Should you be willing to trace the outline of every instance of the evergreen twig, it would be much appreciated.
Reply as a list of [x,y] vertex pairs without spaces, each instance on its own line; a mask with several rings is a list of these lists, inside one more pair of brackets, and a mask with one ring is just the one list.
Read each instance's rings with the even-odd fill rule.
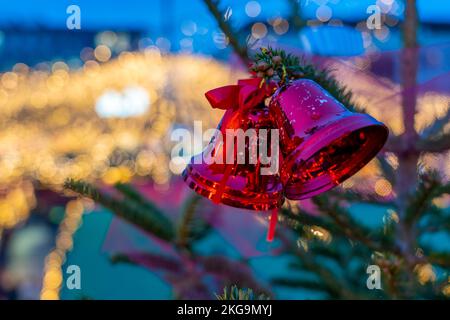
[[393,185],[396,183],[395,170],[393,166],[388,162],[383,154],[379,154],[377,157],[378,163],[381,170],[385,178]]
[[[382,252],[390,249],[398,253],[398,249],[394,247],[390,247],[391,244],[384,243],[381,239],[377,240],[370,237],[371,231],[352,218],[350,214],[336,202],[332,202],[325,196],[318,196],[313,198],[313,201],[323,213],[330,217],[348,238],[365,245],[372,250]],[[386,242],[388,239],[384,239]]]
[[299,0],[288,0],[289,4],[291,8],[291,14],[289,18],[290,22],[290,24],[294,29],[297,32],[306,25],[305,21],[302,19],[301,14],[301,8]]
[[142,253],[138,253],[124,254],[123,253],[115,254],[110,258],[111,262],[115,264],[122,263],[132,264],[154,270],[178,273],[182,272],[183,267],[181,262],[171,257],[166,256],[162,254]]
[[410,196],[408,204],[406,208],[406,214],[404,220],[405,224],[411,225],[415,221],[421,217],[430,208],[432,200],[444,194],[450,193],[450,183],[444,184],[441,181],[437,172],[430,172],[421,176],[416,192]]
[[216,298],[219,300],[268,300],[271,298],[263,294],[255,294],[253,290],[250,288],[239,288],[235,285],[234,285],[230,287],[224,287],[223,292],[221,295],[216,294]]
[[450,132],[446,133],[444,133],[436,138],[427,138],[429,139],[421,138],[417,143],[417,149],[422,152],[437,153],[442,153],[447,151],[450,150]]
[[202,199],[199,195],[195,194],[193,196],[188,198],[185,204],[184,204],[180,220],[178,224],[177,231],[177,238],[176,242],[179,246],[184,247],[189,247],[192,240],[196,240],[200,238],[205,235],[210,228],[208,224],[200,217],[198,217],[198,208]]
[[80,181],[76,181],[72,179],[69,179],[65,181],[64,187],[84,196],[88,197],[101,204],[105,207],[113,211],[119,216],[148,232],[162,239],[170,241],[174,239],[174,229],[171,221],[155,206],[151,209],[149,207],[145,207],[129,199],[116,199],[90,184]]
[[391,207],[395,207],[395,203],[393,201],[385,200],[376,194],[368,193],[363,193],[351,190],[330,190],[327,194],[331,197],[339,200],[343,200],[349,202],[353,202],[379,205]]
[[287,53],[281,49],[274,49],[270,48],[261,48],[260,52],[256,53],[253,58],[254,63],[249,69],[258,76],[265,79],[265,81],[274,81],[281,86],[290,81],[301,78],[306,79],[313,80],[333,96],[337,100],[350,110],[356,110],[363,111],[362,107],[357,105],[354,100],[352,92],[346,87],[338,82],[332,74],[331,70],[325,68],[321,69],[317,68],[312,64],[291,54]]
[[434,136],[438,135],[442,133],[444,129],[444,127],[450,123],[450,103],[448,109],[444,116],[437,119],[430,125],[423,130],[421,134],[421,138],[425,140],[428,140]]

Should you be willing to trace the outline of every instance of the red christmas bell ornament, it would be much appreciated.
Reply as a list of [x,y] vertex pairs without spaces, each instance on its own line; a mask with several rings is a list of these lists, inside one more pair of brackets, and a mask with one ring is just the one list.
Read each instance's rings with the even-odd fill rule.
[[286,198],[297,200],[308,198],[329,190],[354,174],[369,162],[380,150],[386,142],[388,135],[387,127],[370,116],[351,112],[315,82],[307,79],[301,79],[292,82],[278,89],[271,100],[270,109],[276,120],[280,133],[281,152],[284,158],[281,173]]
[[[261,160],[259,150],[260,144],[271,140],[271,129],[276,129],[275,124],[264,101],[273,92],[273,88],[261,87],[261,79],[240,80],[238,84],[219,88],[207,92],[206,97],[214,108],[227,109],[212,140],[202,153],[193,157],[183,173],[184,180],[193,190],[217,203],[221,203],[235,207],[257,210],[268,210],[280,207],[284,200],[282,184],[278,169],[270,174],[261,174],[261,170],[273,165]],[[276,150],[267,149],[267,156],[279,160],[279,155],[274,153],[278,150],[278,144]],[[261,129],[265,129],[266,134],[262,140]]]

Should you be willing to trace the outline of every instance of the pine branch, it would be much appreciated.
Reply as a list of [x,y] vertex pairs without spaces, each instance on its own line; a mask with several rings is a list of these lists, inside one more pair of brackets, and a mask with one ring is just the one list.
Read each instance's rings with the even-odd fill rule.
[[[296,287],[325,292],[333,299],[364,299],[373,298],[375,293],[378,298],[386,296],[382,293],[376,292],[369,292],[361,287],[361,283],[364,283],[367,275],[363,266],[369,261],[372,252],[367,246],[354,246],[345,235],[334,235],[331,242],[327,243],[316,240],[312,241],[308,241],[307,246],[303,248],[291,246],[290,241],[285,234],[281,234],[282,240],[286,242],[290,247],[292,253],[299,258],[288,265],[290,268],[294,268],[303,272],[313,273],[317,278],[310,275],[305,275],[307,283],[296,282],[299,279],[282,278],[275,279],[276,281],[280,280],[281,282],[277,284]],[[350,261],[355,262],[356,258],[360,267],[357,269],[350,267]],[[340,267],[336,269],[336,264]],[[284,279],[286,283],[281,283]]]
[[122,255],[122,254],[114,256],[111,260],[115,263],[127,263],[146,268],[157,272],[171,285],[175,295],[175,299],[193,300],[192,299],[198,300],[211,299],[211,291],[206,284],[202,281],[203,275],[197,268],[186,268],[186,264],[190,264],[186,260],[174,258],[163,254],[139,253],[132,253],[130,254]]
[[245,262],[232,260],[222,256],[198,256],[193,260],[202,267],[205,272],[218,278],[218,279],[222,279],[222,283],[226,285],[230,285],[238,283],[241,286],[254,289],[257,292],[264,293],[266,296],[271,297],[270,291],[263,287],[254,276],[254,272]]
[[428,262],[432,263],[444,268],[450,268],[450,253],[448,252],[431,252],[427,257]]
[[129,222],[158,237],[165,240],[170,241],[174,239],[174,230],[171,221],[164,215],[165,214],[154,206],[152,210],[128,199],[124,199],[120,200],[116,199],[95,187],[85,182],[70,179],[65,182],[64,187],[81,195],[88,197],[101,204]]
[[393,134],[390,134],[386,143],[383,147],[384,152],[390,152],[398,154],[401,153],[414,154],[418,154],[420,153],[417,149],[415,144],[405,144],[404,136],[400,135],[401,136],[397,136]]
[[392,250],[396,252],[400,251],[394,247],[392,243],[384,243],[390,240],[384,237],[378,241],[369,236],[371,232],[370,230],[364,227],[352,218],[350,214],[336,203],[330,202],[326,196],[319,196],[312,198],[315,204],[316,204],[321,211],[333,220],[346,236],[354,241],[361,243],[365,245],[372,250],[382,252],[388,250]]
[[313,202],[317,205],[321,212],[325,216],[320,216],[309,214],[300,209],[302,211],[298,214],[294,214],[286,209],[281,210],[281,215],[284,219],[284,223],[290,228],[295,231],[297,236],[306,236],[305,226],[313,227],[318,226],[328,231],[334,236],[344,237],[353,241],[361,244],[373,251],[383,251],[392,250],[396,252],[400,251],[393,245],[393,239],[386,234],[376,233],[362,226],[352,218],[350,214],[336,203],[332,203],[320,196],[314,198]]
[[[310,226],[318,226],[325,229],[331,231],[329,232],[336,233],[340,231],[332,224],[323,217],[311,214],[300,208],[300,212],[297,214],[292,213],[291,211],[285,208],[280,209],[280,214],[288,225],[294,230],[302,232],[301,228],[305,225]],[[299,224],[297,227],[295,223]]]
[[337,293],[332,290],[319,281],[310,280],[308,279],[301,279],[278,277],[280,278],[273,278],[271,281],[272,284],[275,285],[292,288],[299,288],[308,289],[310,290],[326,292],[331,295],[336,295]]
[[370,204],[374,204],[384,206],[395,207],[395,203],[392,201],[388,201],[383,199],[376,194],[366,193],[360,193],[356,191],[348,190],[331,190],[327,192],[329,196],[338,200],[343,200],[349,202],[353,202]]
[[450,233],[450,215],[442,209],[437,207],[434,205],[430,205],[427,211],[427,216],[426,214],[425,219],[421,220],[418,229],[419,234],[428,233],[433,233],[443,231]]
[[257,75],[255,76],[264,78],[266,82],[271,81],[275,81],[280,86],[290,81],[297,79],[309,79],[314,81],[331,94],[337,100],[350,110],[356,110],[363,111],[362,107],[356,105],[351,90],[340,84],[334,77],[330,69],[318,69],[312,64],[307,62],[303,59],[301,60],[296,56],[287,53],[281,49],[274,49],[270,48],[261,48],[261,52],[255,54],[253,58],[254,63],[249,69]]
[[396,173],[394,167],[388,162],[383,154],[379,154],[378,156],[377,154],[377,160],[379,164],[379,166],[385,178],[393,185],[396,183]]
[[445,126],[450,123],[450,104],[448,110],[447,108],[447,113],[442,117],[437,119],[430,125],[422,131],[421,136],[421,137],[424,141],[429,140],[434,136],[441,134],[443,131]]
[[193,240],[197,240],[207,234],[211,227],[201,218],[197,216],[198,214],[197,210],[203,198],[196,194],[187,199],[187,200],[183,207],[181,218],[177,230],[177,238],[176,242],[179,246],[188,248]]
[[417,144],[417,149],[421,151],[421,152],[438,153],[442,153],[447,151],[450,150],[450,132],[443,134],[436,138],[422,139],[419,140]]
[[161,217],[165,216],[163,212],[154,204],[141,195],[136,189],[129,184],[125,184],[120,183],[116,184],[115,184],[114,188],[120,192],[122,194],[128,199],[133,202],[151,212],[155,212],[155,214],[157,214]]
[[291,14],[289,20],[290,20],[290,24],[294,29],[298,33],[306,24],[301,17],[301,11],[300,13],[301,7],[299,1],[300,0],[288,0],[289,4],[291,8]]
[[247,51],[247,47],[240,44],[238,36],[233,30],[231,26],[228,21],[230,20],[225,21],[224,15],[218,7],[219,5],[219,1],[213,0],[204,0],[204,2],[208,8],[208,9],[217,22],[220,28],[224,33],[233,49],[240,58],[245,65],[248,65],[249,59]]
[[356,299],[357,295],[347,288],[349,288],[349,284],[344,281],[345,279],[336,275],[322,263],[315,261],[313,254],[306,252],[299,248],[295,245],[291,243],[290,239],[285,236],[284,234],[280,234],[280,239],[290,248],[291,252],[300,259],[304,268],[313,273],[317,275],[329,292],[332,292],[333,297],[337,296],[341,297],[345,299]]
[[[315,255],[324,257],[335,261],[342,266],[343,262],[345,265],[348,261],[345,256],[344,252],[341,250],[339,246],[341,243],[339,243],[341,239],[334,238],[331,243],[327,244],[323,242],[316,241],[308,246]],[[348,244],[348,241],[345,242]]]
[[177,260],[173,258],[158,254],[144,253],[132,253],[130,254],[116,254],[111,257],[111,262],[115,264],[122,263],[126,263],[141,266],[147,268],[151,270],[153,269],[162,270],[167,272],[178,273],[182,272],[183,268],[182,264]]
[[421,176],[416,193],[410,196],[406,209],[405,222],[407,225],[411,225],[423,215],[424,215],[431,205],[432,200],[442,195],[450,193],[450,183],[443,184],[437,172],[430,172]]
[[269,297],[264,294],[255,294],[253,290],[249,288],[239,288],[235,285],[234,285],[229,288],[230,287],[224,287],[223,292],[221,295],[216,294],[216,298],[219,300],[270,300],[270,297]]

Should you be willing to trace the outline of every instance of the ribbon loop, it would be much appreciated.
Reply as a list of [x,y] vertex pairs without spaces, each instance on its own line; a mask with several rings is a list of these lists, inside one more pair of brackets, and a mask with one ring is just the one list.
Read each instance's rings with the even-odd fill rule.
[[213,108],[226,110],[227,109],[249,109],[264,101],[264,99],[268,97],[272,94],[275,87],[272,83],[264,84],[262,78],[251,78],[249,79],[239,79],[237,85],[229,85],[217,88],[206,92],[205,96]]

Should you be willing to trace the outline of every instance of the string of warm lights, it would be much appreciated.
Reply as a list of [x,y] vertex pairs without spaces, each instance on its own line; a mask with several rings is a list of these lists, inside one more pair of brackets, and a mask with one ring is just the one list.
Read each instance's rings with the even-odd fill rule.
[[156,48],[139,53],[123,52],[115,60],[102,64],[92,60],[86,61],[82,70],[71,71],[65,63],[60,61],[48,66],[47,71],[42,68],[33,70],[23,64],[16,64],[12,71],[0,75],[0,114],[1,118],[0,141],[1,148],[0,165],[0,185],[13,195],[1,197],[0,206],[0,226],[12,227],[23,218],[12,219],[10,207],[20,208],[20,217],[24,216],[22,200],[12,191],[12,187],[35,181],[47,188],[59,190],[66,177],[91,181],[99,179],[108,184],[128,181],[133,177],[147,178],[162,186],[167,184],[172,173],[180,173],[180,168],[169,159],[171,145],[170,134],[173,129],[182,126],[190,128],[195,120],[201,120],[205,126],[213,127],[221,113],[214,113],[202,95],[209,88],[235,82],[238,75],[231,72],[227,66],[211,59],[184,55],[176,56],[161,56]]
[[73,235],[80,224],[83,212],[92,210],[93,204],[92,200],[88,199],[78,199],[69,201],[66,206],[64,219],[60,223],[56,239],[56,247],[47,256],[45,260],[43,283],[40,298],[44,300],[54,300],[59,299],[59,292],[63,281],[62,266],[65,261],[67,251],[71,250],[73,245]]
[[4,195],[0,199],[0,230],[13,227],[17,224],[27,219],[30,211],[35,205],[36,201],[34,194],[34,190],[32,185],[29,181],[25,181],[19,185],[13,187],[9,189],[4,191]]

